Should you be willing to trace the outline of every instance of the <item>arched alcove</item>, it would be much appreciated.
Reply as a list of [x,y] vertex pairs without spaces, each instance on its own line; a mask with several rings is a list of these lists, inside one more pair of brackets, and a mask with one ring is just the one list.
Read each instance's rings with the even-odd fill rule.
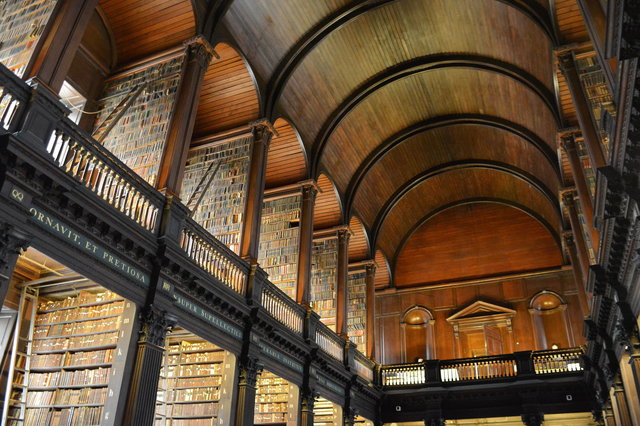
[[402,362],[415,362],[419,360],[435,359],[435,353],[434,334],[433,330],[434,320],[433,316],[427,308],[419,305],[415,305],[405,311],[400,323],[401,333],[401,346]]
[[531,317],[537,350],[556,349],[570,347],[574,346],[574,339],[569,331],[570,325],[566,313],[567,304],[559,294],[549,290],[543,290],[532,297],[529,306],[529,310]]

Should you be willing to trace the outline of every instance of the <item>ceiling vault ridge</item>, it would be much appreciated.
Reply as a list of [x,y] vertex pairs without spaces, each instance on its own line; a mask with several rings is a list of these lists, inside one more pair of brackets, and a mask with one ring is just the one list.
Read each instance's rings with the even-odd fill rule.
[[376,243],[378,237],[386,218],[402,198],[409,192],[428,180],[436,176],[458,170],[467,169],[485,169],[498,171],[520,179],[533,187],[545,197],[561,221],[562,215],[555,193],[537,178],[525,171],[514,166],[504,163],[486,160],[464,160],[441,164],[423,172],[401,185],[385,203],[378,212],[371,229],[372,237],[372,241]]
[[350,214],[355,196],[361,184],[369,171],[388,153],[393,149],[416,135],[437,129],[461,125],[479,125],[502,130],[514,135],[535,147],[544,157],[554,172],[556,178],[560,184],[561,175],[557,159],[557,154],[539,137],[534,133],[515,123],[498,117],[479,114],[462,114],[441,116],[428,119],[406,128],[388,138],[376,147],[359,166],[355,173],[350,180],[344,195],[345,209],[346,214]]
[[[330,34],[349,22],[372,10],[387,4],[402,0],[360,0],[336,11],[318,23],[300,38],[288,51],[278,64],[266,86],[265,104],[261,108],[269,118],[274,115],[277,102],[288,80],[310,52]],[[558,44],[553,28],[552,20],[549,13],[544,7],[534,0],[495,0],[517,9],[542,29],[554,45]]]
[[310,150],[310,156],[312,160],[311,169],[312,176],[316,175],[325,147],[332,135],[344,118],[364,100],[378,90],[398,80],[420,73],[446,68],[462,68],[477,69],[494,72],[512,79],[526,87],[538,96],[550,111],[558,127],[560,123],[560,113],[552,91],[535,77],[526,71],[512,64],[482,55],[466,54],[434,54],[412,59],[387,69],[371,78],[355,90],[337,107],[323,124]]
[[[425,215],[412,226],[403,237],[394,252],[391,258],[388,257],[391,270],[395,272],[398,257],[404,247],[413,234],[425,223],[437,215],[449,209],[469,204],[484,203],[493,203],[503,205],[517,209],[527,214],[540,223],[549,233],[554,240],[559,250],[562,254],[562,241],[558,232],[548,221],[535,211],[519,203],[507,199],[488,197],[475,197],[460,200],[438,207]],[[373,243],[377,245],[377,235],[374,235]]]

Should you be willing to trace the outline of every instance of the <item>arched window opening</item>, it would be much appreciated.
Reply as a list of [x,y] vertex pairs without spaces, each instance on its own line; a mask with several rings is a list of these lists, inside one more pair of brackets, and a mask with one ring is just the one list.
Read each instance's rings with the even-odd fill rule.
[[557,293],[547,290],[543,290],[532,297],[529,307],[534,331],[537,350],[556,349],[570,347],[574,346],[573,338],[569,330],[570,326],[566,314],[567,303]]
[[402,362],[416,362],[422,360],[426,360],[435,358],[435,347],[433,339],[433,326],[434,320],[432,314],[427,308],[417,305],[408,309],[403,316],[401,322],[401,326]]

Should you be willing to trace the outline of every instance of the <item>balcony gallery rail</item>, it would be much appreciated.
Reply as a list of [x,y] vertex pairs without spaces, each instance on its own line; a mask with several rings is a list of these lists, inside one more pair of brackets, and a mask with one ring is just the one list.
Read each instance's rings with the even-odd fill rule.
[[316,343],[321,350],[336,359],[342,362],[344,359],[344,347],[346,342],[336,334],[323,323],[318,323],[316,328],[315,339]]
[[261,303],[270,315],[291,330],[300,335],[303,333],[304,321],[306,314],[306,310],[294,301],[276,286],[269,282],[265,282],[262,289]]
[[395,387],[414,387],[418,385],[440,385],[446,383],[466,383],[477,381],[515,379],[537,375],[558,375],[578,373],[584,371],[584,365],[582,358],[584,353],[582,348],[567,348],[569,349],[530,352],[528,351],[494,356],[451,360],[435,360],[409,364],[384,365],[380,367],[380,377],[382,386]]
[[30,95],[30,91],[21,80],[5,67],[0,67],[0,134],[14,132],[19,120],[19,113],[25,106]]

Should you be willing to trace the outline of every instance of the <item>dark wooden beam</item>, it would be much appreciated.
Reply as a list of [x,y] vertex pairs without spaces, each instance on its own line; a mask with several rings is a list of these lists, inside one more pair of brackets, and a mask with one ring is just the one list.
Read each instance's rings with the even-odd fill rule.
[[402,130],[381,143],[367,157],[359,166],[348,185],[345,195],[345,217],[350,216],[353,199],[366,175],[375,165],[379,161],[394,148],[410,138],[421,133],[444,127],[459,125],[467,125],[471,124],[490,127],[506,131],[517,136],[535,147],[544,157],[556,174],[556,178],[560,181],[561,176],[556,153],[545,141],[529,130],[513,122],[497,117],[478,114],[461,114],[435,117],[421,122]]
[[558,126],[561,122],[558,107],[553,94],[543,83],[526,71],[509,63],[485,56],[464,54],[440,54],[416,58],[394,66],[374,76],[351,93],[332,113],[323,124],[311,149],[311,176],[316,176],[324,149],[331,136],[343,120],[363,101],[378,90],[394,82],[421,73],[446,68],[465,68],[490,71],[511,78],[528,88],[536,94],[551,112]]

